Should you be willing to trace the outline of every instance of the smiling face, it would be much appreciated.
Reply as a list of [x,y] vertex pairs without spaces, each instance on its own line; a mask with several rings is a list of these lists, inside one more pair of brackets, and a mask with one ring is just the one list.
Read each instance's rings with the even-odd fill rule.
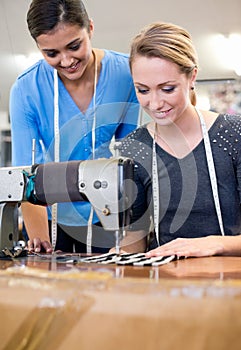
[[167,60],[159,58],[137,55],[132,64],[132,74],[138,99],[141,105],[146,112],[154,121],[160,125],[168,125],[173,123],[177,124],[181,116],[191,107],[190,96],[190,90],[196,76],[196,70],[193,71],[191,77],[189,77],[185,74],[180,72],[179,66]]
[[76,80],[81,78],[90,60],[92,53],[92,49],[90,40],[93,32],[93,23],[90,21],[90,31],[88,32],[86,28],[82,28],[78,25],[64,24],[58,24],[52,31],[37,37],[36,41],[39,48],[42,53],[44,58],[52,67],[56,69],[61,77],[70,80]]

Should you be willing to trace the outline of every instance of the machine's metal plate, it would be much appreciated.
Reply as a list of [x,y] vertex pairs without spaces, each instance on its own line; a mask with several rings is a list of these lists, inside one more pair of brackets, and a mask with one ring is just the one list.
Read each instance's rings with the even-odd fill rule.
[[21,201],[23,200],[24,186],[24,177],[23,170],[19,168],[0,168],[0,202],[16,202]]

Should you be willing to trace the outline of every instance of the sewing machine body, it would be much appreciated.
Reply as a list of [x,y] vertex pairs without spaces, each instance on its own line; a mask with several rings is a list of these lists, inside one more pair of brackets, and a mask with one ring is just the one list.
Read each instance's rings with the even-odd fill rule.
[[133,163],[131,159],[122,157],[115,157],[108,159],[104,159],[81,161],[76,161],[40,164],[33,167],[16,167],[0,168],[0,249],[9,248],[13,247],[18,240],[18,207],[22,202],[27,201],[31,202],[37,205],[51,205],[55,203],[79,201],[86,201],[90,202],[99,218],[100,221],[105,229],[118,232],[118,241],[124,233],[130,222],[130,215],[133,198]]

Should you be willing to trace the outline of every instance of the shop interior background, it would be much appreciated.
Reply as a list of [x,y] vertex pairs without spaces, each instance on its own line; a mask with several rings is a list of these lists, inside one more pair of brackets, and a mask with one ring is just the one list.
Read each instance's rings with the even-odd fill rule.
[[[158,0],[124,0],[120,1],[114,0],[84,0],[89,16],[94,20],[95,30],[92,42],[94,47],[111,49],[128,53],[131,39],[143,26],[152,22],[161,20],[178,24],[186,28],[192,35],[194,43],[198,53],[200,70],[198,77],[197,87],[199,94],[198,104],[204,108],[216,110],[220,112],[226,111],[241,113],[241,23],[240,19],[241,9],[241,0],[235,0],[181,0],[164,1]],[[35,43],[29,34],[26,22],[26,14],[31,0],[0,0],[0,131],[0,147],[1,163],[5,165],[9,156],[11,139],[9,129],[9,117],[8,113],[9,93],[11,86],[19,73],[41,57]]]

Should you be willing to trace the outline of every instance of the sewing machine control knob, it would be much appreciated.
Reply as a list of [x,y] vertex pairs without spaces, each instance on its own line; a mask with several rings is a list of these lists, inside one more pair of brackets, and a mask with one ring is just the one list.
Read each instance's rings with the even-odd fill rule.
[[101,188],[101,181],[97,180],[94,182],[94,188],[97,189]]
[[107,188],[108,184],[107,181],[102,181],[102,182],[98,180],[97,179],[94,183],[94,188],[96,189],[103,188]]

